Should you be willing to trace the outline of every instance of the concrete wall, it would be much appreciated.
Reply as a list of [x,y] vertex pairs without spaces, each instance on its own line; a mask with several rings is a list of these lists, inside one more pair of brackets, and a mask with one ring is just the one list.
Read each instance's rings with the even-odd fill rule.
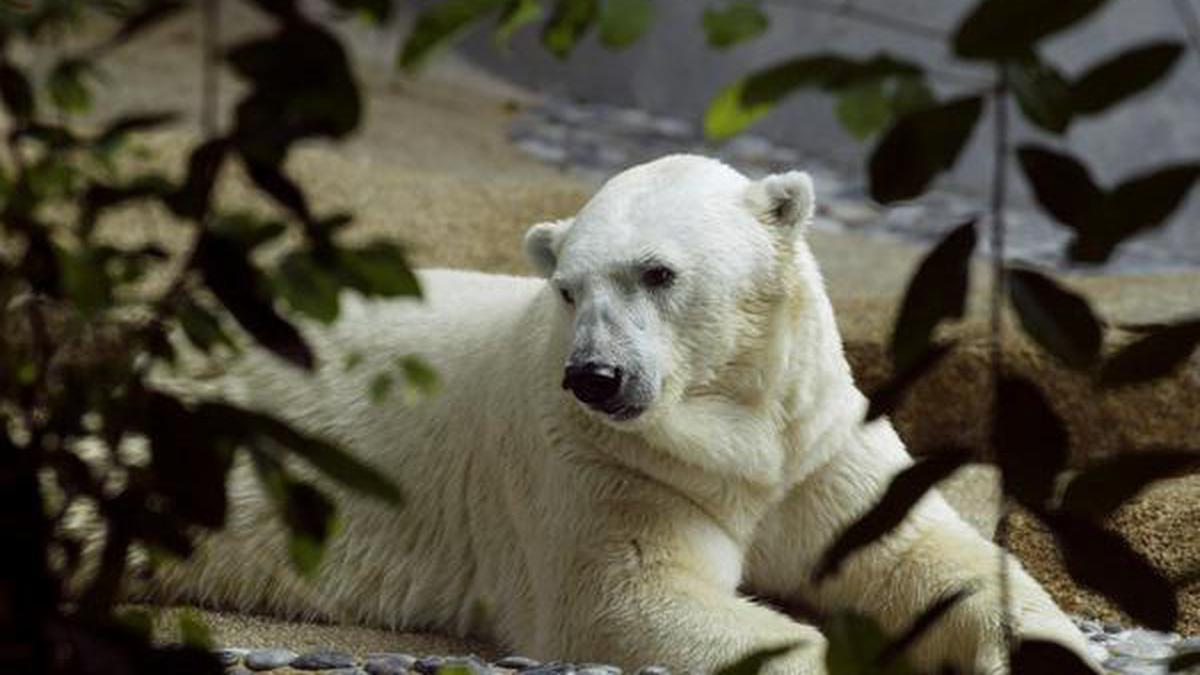
[[[940,94],[951,94],[987,86],[989,71],[953,61],[941,40],[915,36],[800,7],[805,0],[773,0],[767,4],[773,25],[761,38],[720,53],[707,48],[699,22],[702,3],[697,0],[657,0],[656,20],[652,32],[627,51],[611,53],[589,38],[566,63],[555,60],[538,46],[536,29],[523,31],[507,55],[496,52],[487,35],[470,38],[463,47],[469,57],[493,72],[539,90],[577,99],[626,105],[698,120],[711,96],[740,75],[795,54],[830,50],[860,56],[886,50],[921,62],[937,72],[934,82]],[[1100,182],[1108,184],[1128,174],[1169,161],[1200,158],[1200,63],[1194,50],[1188,50],[1163,85],[1118,111],[1074,123],[1064,140],[1046,137],[1017,120],[1014,140],[1038,137],[1052,144],[1062,143],[1088,160]],[[1098,60],[1149,39],[1187,40],[1179,18],[1169,0],[1115,0],[1078,29],[1049,41],[1045,55],[1071,75],[1079,73]],[[753,130],[850,170],[860,170],[868,147],[843,133],[833,115],[832,99],[818,94],[796,95]],[[932,26],[949,33],[972,3],[960,0],[859,0],[858,5]],[[1200,192],[1198,188],[1156,245],[1200,267]],[[971,193],[985,191],[991,167],[986,132],[975,137],[950,179],[955,188]],[[1012,181],[1022,199],[1028,196],[1022,179]]]

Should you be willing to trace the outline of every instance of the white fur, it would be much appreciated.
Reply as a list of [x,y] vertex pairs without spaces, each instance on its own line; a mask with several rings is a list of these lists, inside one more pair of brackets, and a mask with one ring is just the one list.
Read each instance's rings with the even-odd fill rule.
[[[347,526],[330,551],[320,579],[308,586],[288,573],[279,524],[243,466],[232,484],[233,515],[228,530],[204,546],[196,560],[167,571],[155,594],[235,608],[485,636],[535,658],[608,661],[629,667],[656,663],[708,673],[755,649],[800,641],[804,646],[771,663],[771,673],[820,673],[823,640],[816,630],[740,594],[739,587],[828,609],[850,608],[872,615],[897,632],[939,595],[976,582],[981,589],[946,618],[914,651],[921,666],[944,661],[996,673],[1002,666],[995,572],[1000,552],[967,525],[936,493],[926,497],[898,532],[850,559],[838,576],[815,588],[808,581],[815,560],[836,534],[877,499],[891,476],[912,461],[887,420],[861,425],[865,401],[854,385],[817,266],[801,234],[814,209],[811,178],[796,171],[753,182],[713,159],[673,155],[614,177],[574,219],[532,228],[525,246],[547,280],[447,271],[424,272],[425,303],[346,300],[338,322],[304,329],[323,364],[312,378],[254,351],[216,383],[223,396],[279,414],[306,429],[340,442],[403,486],[408,507],[395,512],[367,498],[335,491]],[[624,358],[656,373],[654,402],[641,417],[621,423],[584,409],[559,387],[564,363],[588,312],[614,331],[632,331]],[[376,405],[367,396],[369,378],[409,353],[423,357],[442,375],[442,393],[409,408],[397,397]],[[1010,570],[1021,633],[1055,638],[1083,652],[1083,637],[1015,561]],[[683,268],[669,295],[649,295],[619,276],[629,257],[660,255]],[[576,306],[561,301],[558,283],[576,283]],[[352,350],[367,360],[348,373],[342,362]]]

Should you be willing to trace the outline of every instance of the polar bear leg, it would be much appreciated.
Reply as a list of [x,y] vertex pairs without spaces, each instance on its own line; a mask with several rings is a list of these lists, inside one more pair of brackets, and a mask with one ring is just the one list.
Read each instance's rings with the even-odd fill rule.
[[550,624],[558,645],[549,649],[559,657],[577,660],[604,660],[632,670],[652,664],[666,665],[676,672],[713,673],[753,653],[788,645],[798,645],[794,649],[768,662],[763,672],[772,675],[822,675],[825,639],[816,629],[681,570],[671,573],[642,574],[620,583],[620,592],[594,593],[594,602],[574,593],[569,605],[563,605]]
[[[881,422],[863,427],[856,424],[845,434],[829,462],[799,484],[760,528],[748,562],[748,580],[752,589],[765,595],[815,604],[826,609],[850,609],[876,618],[891,634],[898,634],[937,599],[968,587],[975,591],[940,620],[908,654],[918,668],[936,667],[947,662],[969,671],[1002,672],[1004,660],[998,577],[1000,550],[957,515],[937,492],[930,493],[909,513],[904,523],[888,536],[855,553],[844,562],[839,572],[818,584],[809,578],[820,556],[839,533],[881,497],[891,478],[911,461],[889,423]],[[1086,658],[1085,639],[1044,590],[1021,567],[1015,559],[1007,555],[1013,612],[1018,636],[1053,639]]]

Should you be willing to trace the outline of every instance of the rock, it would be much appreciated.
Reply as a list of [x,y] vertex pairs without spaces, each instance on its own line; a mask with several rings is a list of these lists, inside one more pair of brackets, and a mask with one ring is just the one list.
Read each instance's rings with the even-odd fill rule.
[[405,675],[409,670],[413,663],[412,661],[405,661],[400,659],[380,658],[369,658],[365,664],[364,669],[368,675]]
[[296,652],[286,649],[255,649],[246,654],[243,662],[246,667],[252,670],[271,670],[289,665],[299,657]]
[[241,666],[235,666],[228,669],[225,673],[225,675],[253,675],[253,671],[247,669]]
[[496,661],[495,665],[499,667],[504,668],[521,671],[527,670],[539,666],[540,662],[523,656],[515,655],[508,655]]
[[576,675],[576,668],[571,664],[559,662],[549,662],[528,670],[522,671],[522,675]]
[[1097,663],[1102,663],[1111,658],[1111,654],[1105,646],[1093,642],[1089,642],[1086,647],[1089,656]]
[[1175,651],[1172,647],[1170,637],[1161,633],[1139,629],[1134,629],[1116,636],[1107,646],[1108,650],[1115,655],[1144,660],[1165,660],[1174,655]]
[[1131,657],[1117,656],[1106,661],[1102,664],[1106,670],[1115,671],[1121,675],[1166,675],[1166,669],[1164,665],[1153,663],[1148,663]]
[[355,665],[355,660],[353,656],[345,652],[330,650],[319,650],[301,655],[290,664],[292,668],[300,670],[322,670],[351,667]]
[[457,675],[490,675],[493,671],[490,666],[477,656],[472,655],[464,657],[447,657],[442,664],[441,668],[453,669]]
[[671,675],[670,670],[665,667],[656,665],[648,666],[642,668],[637,671],[637,675]]
[[591,663],[584,663],[578,665],[577,675],[622,675],[622,670],[615,666],[607,664]]
[[240,649],[227,648],[213,651],[216,657],[222,666],[231,666],[240,663],[242,659],[249,651],[245,649]]
[[434,675],[437,671],[445,662],[444,657],[438,656],[426,656],[417,660],[412,666],[414,670],[423,675]]

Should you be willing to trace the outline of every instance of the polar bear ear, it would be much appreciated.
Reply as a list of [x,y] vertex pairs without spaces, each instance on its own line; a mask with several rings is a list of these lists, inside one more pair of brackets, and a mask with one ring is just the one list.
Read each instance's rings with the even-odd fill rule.
[[812,179],[808,173],[801,171],[791,171],[771,175],[750,184],[746,191],[746,203],[755,217],[765,224],[790,230],[793,235],[799,235],[806,229],[814,214],[815,208],[815,192]]
[[569,228],[573,220],[568,218],[560,220],[540,223],[530,227],[524,238],[524,248],[527,257],[541,275],[548,278],[552,275],[557,264],[558,253],[560,248],[562,237]]

